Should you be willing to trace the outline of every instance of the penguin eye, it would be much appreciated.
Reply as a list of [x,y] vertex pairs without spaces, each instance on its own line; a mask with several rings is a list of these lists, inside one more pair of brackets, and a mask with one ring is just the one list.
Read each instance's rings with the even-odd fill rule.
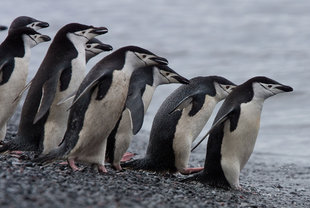
[[146,57],[145,53],[144,55],[143,53],[142,58],[145,59]]
[[81,31],[82,34],[85,34],[85,31]]
[[30,25],[33,27],[36,25],[33,23]]
[[226,89],[229,89],[231,87],[227,85],[226,84]]
[[91,48],[91,45],[86,45],[86,48]]
[[272,88],[272,85],[268,85],[268,88]]

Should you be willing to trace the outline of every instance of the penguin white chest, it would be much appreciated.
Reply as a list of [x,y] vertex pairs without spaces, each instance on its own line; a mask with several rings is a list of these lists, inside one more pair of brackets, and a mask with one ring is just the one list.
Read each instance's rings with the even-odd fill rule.
[[76,156],[79,160],[96,163],[103,164],[104,162],[107,138],[113,129],[121,115],[126,99],[128,91],[129,79],[122,71],[115,70],[113,73],[113,79],[111,84],[105,96],[102,100],[96,100],[98,88],[93,92],[91,99],[84,117],[83,127],[79,134],[79,139],[77,144],[70,154],[72,156]]
[[60,88],[61,84],[59,80],[58,83],[56,93],[52,104],[50,108],[49,115],[45,124],[44,129],[43,154],[47,153],[58,146],[62,139],[66,129],[69,112],[67,109],[71,106],[71,102],[65,102],[59,105],[58,103],[62,100],[66,98],[76,91],[85,76],[86,63],[85,60],[85,54],[81,51],[76,58],[71,61],[72,70],[71,71],[71,77],[70,81],[66,90],[61,91]]
[[8,81],[0,87],[1,91],[3,92],[7,92],[8,94],[4,95],[7,97],[5,97],[9,105],[11,105],[13,101],[24,87],[25,86],[28,73],[28,69],[30,56],[30,52],[27,52],[23,58],[17,58],[19,57],[14,58],[14,68],[10,77]]
[[247,103],[241,104],[241,108],[240,115],[237,125],[236,129],[230,133],[230,122],[225,122],[224,132],[224,136],[222,142],[221,155],[222,153],[222,164],[226,163],[226,166],[233,166],[233,169],[240,171],[242,170],[252,153],[254,148],[260,125],[260,119],[262,107],[262,104],[252,101]]
[[202,107],[194,116],[190,116],[189,114],[192,108],[192,104],[188,105],[187,107],[183,109],[182,114],[176,126],[176,130],[174,135],[173,144],[173,148],[175,152],[179,152],[188,153],[189,154],[192,143],[197,137],[207,122],[217,102],[213,97],[206,95],[204,103]]
[[0,103],[1,107],[0,112],[0,127],[11,117],[15,110],[18,104],[19,100],[14,102],[14,100],[24,87],[25,86],[28,73],[28,68],[30,56],[30,52],[27,52],[23,58],[14,58],[14,68],[12,73],[8,81],[4,84],[0,86]]
[[144,106],[144,112],[145,114],[149,106],[152,99],[152,97],[154,93],[156,87],[154,86],[146,85],[145,90],[142,97],[143,102]]
[[214,108],[217,103],[216,99],[213,97],[206,95],[205,98],[204,103],[202,107],[194,116],[190,116],[189,114],[192,109],[193,105],[191,104],[185,108],[183,109],[181,117],[178,122],[176,128],[175,138],[179,138],[186,137],[192,142],[195,140],[203,128],[206,124],[208,120],[211,115]]

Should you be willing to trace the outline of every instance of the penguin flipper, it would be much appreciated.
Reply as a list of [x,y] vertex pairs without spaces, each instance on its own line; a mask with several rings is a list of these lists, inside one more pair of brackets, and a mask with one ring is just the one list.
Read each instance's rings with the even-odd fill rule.
[[34,124],[39,120],[46,114],[50,107],[54,99],[56,91],[57,85],[57,81],[55,81],[56,76],[55,76],[53,77],[52,77],[45,82],[42,87],[42,93],[41,97],[40,104],[35,117],[33,123]]
[[128,97],[126,103],[126,107],[130,110],[131,114],[132,123],[133,129],[133,133],[134,135],[138,133],[142,126],[144,118],[144,106],[142,98],[142,94]]
[[29,89],[33,80],[30,81],[30,82],[25,85],[25,86],[16,97],[13,101],[13,103],[14,103],[21,98],[21,97],[25,91]]
[[190,97],[186,97],[177,104],[175,108],[174,106],[174,109],[170,112],[168,113],[170,114],[174,113],[176,111],[181,111],[185,108],[192,103],[193,99],[194,99],[193,96],[188,96]]
[[105,76],[110,74],[111,72],[107,70],[105,70],[98,75],[97,76],[97,71],[90,71],[88,75],[86,76],[78,90],[73,101],[71,105],[68,109],[69,111],[75,103],[77,103],[78,100],[91,89],[100,82],[100,80],[104,78]]
[[74,97],[76,93],[76,91],[74,91],[74,92],[70,94],[70,95],[63,99],[58,102],[57,105],[60,105],[69,101],[73,99],[74,99]]
[[6,59],[2,59],[0,62],[0,72],[1,72],[6,64],[7,62],[8,64],[8,60]]
[[231,112],[233,112],[234,109],[232,107],[231,110],[226,112],[223,116],[218,119],[216,119],[216,121],[211,127],[204,137],[191,149],[191,151],[192,153],[194,149],[195,150],[200,144],[212,131],[213,130],[219,125],[227,120],[230,117],[228,117]]

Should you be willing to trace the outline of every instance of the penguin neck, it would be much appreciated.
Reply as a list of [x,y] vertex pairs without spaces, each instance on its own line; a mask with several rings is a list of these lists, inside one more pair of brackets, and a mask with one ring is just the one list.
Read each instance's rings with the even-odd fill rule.
[[158,86],[164,84],[169,84],[169,82],[167,78],[165,77],[160,73],[158,68],[157,67],[153,67],[152,70],[153,77],[153,81],[152,86],[156,88]]
[[144,66],[144,63],[139,59],[137,57],[133,52],[129,51],[125,54],[125,60],[124,65],[122,69],[123,72],[129,77],[131,77],[132,73],[137,69]]
[[25,42],[24,47],[24,57],[22,58],[25,58],[28,62],[30,60],[31,52],[31,47],[27,44]]
[[[67,37],[73,45],[73,47],[77,50],[78,54],[78,56],[86,57],[85,56],[86,52],[85,51],[85,46],[88,39],[87,38],[83,38],[83,39],[79,37],[76,36],[76,35],[69,33],[68,32]],[[85,64],[86,62],[86,58],[84,58],[85,60]]]

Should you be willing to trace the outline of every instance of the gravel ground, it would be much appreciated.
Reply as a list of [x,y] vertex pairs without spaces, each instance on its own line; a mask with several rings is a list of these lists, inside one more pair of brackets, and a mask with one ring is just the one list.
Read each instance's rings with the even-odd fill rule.
[[[174,175],[163,175],[141,171],[128,170],[117,172],[107,164],[108,174],[101,174],[95,169],[89,166],[79,165],[85,168],[79,172],[73,172],[65,165],[60,165],[58,161],[43,166],[30,162],[31,153],[26,153],[20,158],[7,154],[0,155],[0,207],[310,207],[310,167],[291,163],[283,164],[277,163],[275,159],[267,155],[253,154],[251,159],[241,174],[240,183],[244,191],[227,190],[215,188],[194,182],[184,183],[179,181],[187,177],[178,174]],[[139,137],[134,139],[131,150],[138,153],[137,158],[144,155],[147,139],[142,139],[148,132],[142,132]],[[204,147],[199,147],[191,157],[190,165],[195,166],[203,164],[204,158]],[[8,138],[12,136],[15,128],[11,126]]]

